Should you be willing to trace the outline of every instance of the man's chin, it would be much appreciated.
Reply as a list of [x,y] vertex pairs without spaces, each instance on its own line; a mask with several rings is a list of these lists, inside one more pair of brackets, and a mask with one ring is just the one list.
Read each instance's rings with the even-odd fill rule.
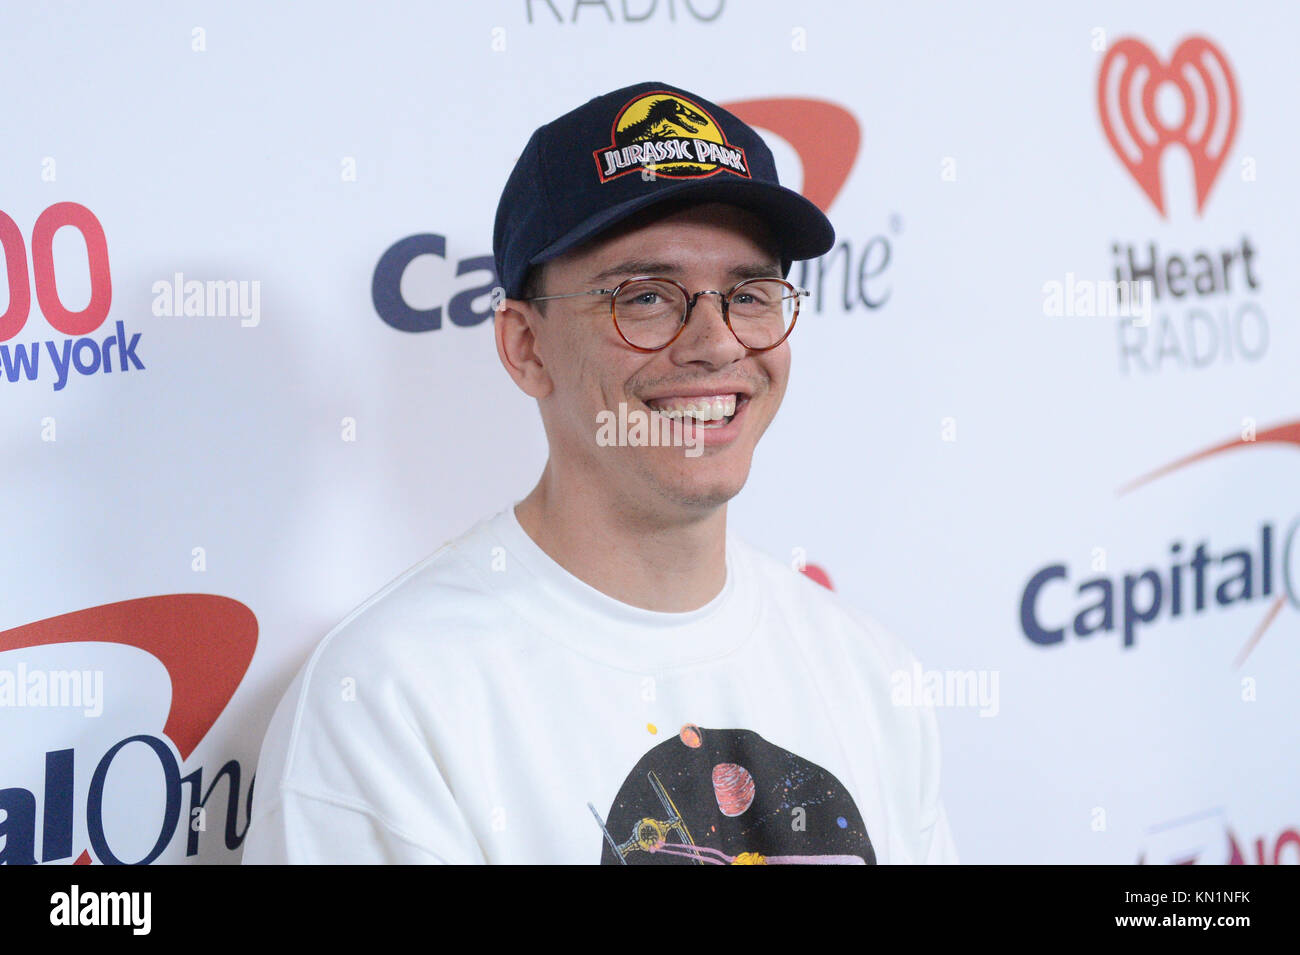
[[737,454],[741,449],[728,449],[734,453],[723,455],[706,453],[697,457],[682,457],[682,450],[678,448],[649,449],[659,457],[641,461],[640,471],[648,489],[653,488],[655,497],[670,508],[698,514],[723,506],[741,491],[748,479],[750,460]]
[[681,507],[693,510],[707,511],[723,506],[741,491],[745,482],[744,478],[734,479],[716,479],[707,481],[699,480],[681,480],[665,483],[661,487],[663,497]]

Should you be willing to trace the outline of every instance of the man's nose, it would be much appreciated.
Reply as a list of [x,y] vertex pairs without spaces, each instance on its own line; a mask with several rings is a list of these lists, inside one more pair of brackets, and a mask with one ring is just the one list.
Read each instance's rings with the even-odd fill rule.
[[727,325],[723,315],[723,293],[715,290],[703,290],[692,295],[692,304],[687,315],[686,326],[676,344],[688,343],[693,347],[727,352],[736,351],[743,353],[745,349],[737,340]]

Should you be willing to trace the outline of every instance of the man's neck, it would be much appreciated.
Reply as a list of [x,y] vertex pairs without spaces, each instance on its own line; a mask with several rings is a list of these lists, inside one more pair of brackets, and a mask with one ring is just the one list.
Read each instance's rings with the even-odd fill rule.
[[697,609],[716,597],[725,584],[725,504],[702,516],[669,522],[631,513],[588,489],[577,490],[561,487],[549,464],[535,489],[515,507],[515,515],[524,531],[549,556],[577,578],[610,597],[635,607],[660,612],[685,612]]

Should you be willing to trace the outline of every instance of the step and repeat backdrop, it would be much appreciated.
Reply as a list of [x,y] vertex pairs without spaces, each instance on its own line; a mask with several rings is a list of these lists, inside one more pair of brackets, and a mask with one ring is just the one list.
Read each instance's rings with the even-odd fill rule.
[[12,863],[238,863],[261,741],[274,706],[314,645],[358,603],[471,524],[521,498],[538,478],[546,451],[537,411],[500,369],[491,337],[493,213],[506,177],[532,129],[597,94],[646,79],[678,85],[730,108],[769,138],[784,180],[827,210],[839,233],[835,249],[791,274],[813,293],[799,321],[789,393],[728,526],[886,624],[922,661],[894,681],[895,702],[935,705],[944,736],[943,793],[963,862],[1300,863],[1300,363],[1295,94],[1300,85],[1294,5],[837,3],[764,0],[504,0],[478,3],[7,4],[0,14],[6,103],[0,185],[0,432],[5,462],[0,523],[0,859]]

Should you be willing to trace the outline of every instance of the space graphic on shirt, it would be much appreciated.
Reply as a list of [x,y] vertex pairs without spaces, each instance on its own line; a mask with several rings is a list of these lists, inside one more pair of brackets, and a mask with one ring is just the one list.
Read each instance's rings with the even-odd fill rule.
[[688,723],[678,734],[649,750],[626,777],[604,820],[594,805],[587,803],[603,836],[600,864],[736,865],[741,864],[876,864],[876,857],[861,814],[843,784],[832,773],[746,729],[708,729]]

